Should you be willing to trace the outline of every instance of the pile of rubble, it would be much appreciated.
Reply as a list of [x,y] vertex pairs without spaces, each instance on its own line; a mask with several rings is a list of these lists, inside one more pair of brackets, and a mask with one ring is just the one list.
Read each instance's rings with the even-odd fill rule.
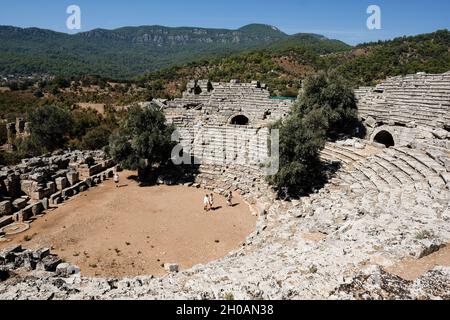
[[12,277],[14,277],[22,272],[28,273],[33,272],[47,272],[58,277],[67,277],[78,274],[80,273],[80,269],[77,267],[64,262],[56,255],[52,254],[48,248],[42,248],[35,251],[23,249],[20,245],[1,251],[0,254],[0,280],[5,281]]

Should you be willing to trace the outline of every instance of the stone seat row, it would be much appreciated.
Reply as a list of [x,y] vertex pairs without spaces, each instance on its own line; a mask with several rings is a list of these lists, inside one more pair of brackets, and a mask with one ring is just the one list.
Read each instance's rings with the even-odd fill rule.
[[446,169],[424,153],[406,148],[399,149],[387,149],[383,152],[372,156],[363,161],[358,162],[353,165],[353,169],[349,172],[350,176],[356,180],[346,182],[353,182],[358,181],[367,188],[376,189],[381,192],[388,192],[397,188],[404,188],[407,186],[419,190],[424,190],[436,193],[440,193],[444,190],[448,191],[448,175]]

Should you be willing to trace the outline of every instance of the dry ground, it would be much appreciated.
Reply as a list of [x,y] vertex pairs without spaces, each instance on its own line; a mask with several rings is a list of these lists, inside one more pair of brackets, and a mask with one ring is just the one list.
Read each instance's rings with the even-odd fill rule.
[[125,179],[133,173],[125,172],[121,174],[121,187],[116,190],[114,183],[110,180],[74,198],[32,223],[30,230],[17,236],[11,237],[11,242],[0,244],[0,248],[20,243],[27,248],[50,247],[64,259],[80,267],[84,276],[121,277],[143,275],[163,275],[166,271],[160,266],[165,263],[178,263],[181,269],[189,268],[197,264],[212,261],[222,257],[240,246],[248,235],[253,231],[257,218],[251,214],[249,206],[236,195],[235,200],[237,205],[231,208],[226,206],[225,198],[215,194],[215,205],[222,208],[208,213],[203,212],[204,190],[179,186],[139,187],[135,181]]
[[414,281],[415,280],[430,270],[431,270],[438,266],[450,266],[450,244],[436,252],[430,255],[420,259],[408,258],[389,268],[387,268],[387,271],[396,275],[397,275],[406,280]]

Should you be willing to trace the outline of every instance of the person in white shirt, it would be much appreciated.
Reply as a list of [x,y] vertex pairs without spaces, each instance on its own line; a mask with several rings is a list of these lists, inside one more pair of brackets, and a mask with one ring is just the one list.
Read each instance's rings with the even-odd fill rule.
[[214,200],[212,192],[209,197],[209,201],[210,209],[213,210],[214,210]]
[[231,191],[230,191],[228,195],[227,196],[227,205],[231,207],[232,205],[233,207],[232,201],[233,195]]
[[120,178],[118,174],[119,173],[115,173],[114,177],[114,181],[116,185],[116,188],[119,188],[119,184]]
[[208,195],[205,195],[204,200],[204,209],[206,212],[210,210],[210,199]]

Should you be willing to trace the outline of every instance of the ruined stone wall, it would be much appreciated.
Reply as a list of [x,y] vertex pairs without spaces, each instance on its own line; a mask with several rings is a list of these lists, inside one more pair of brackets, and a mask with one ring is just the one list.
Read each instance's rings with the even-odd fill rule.
[[393,136],[396,145],[407,145],[418,139],[446,139],[450,125],[450,72],[442,74],[427,74],[421,73],[390,78],[373,88],[367,87],[360,88],[355,92],[358,100],[359,113],[368,130],[367,138],[372,141],[376,140],[377,133],[384,130]]
[[23,159],[21,164],[14,166],[8,166],[0,167],[0,228],[5,226],[15,221],[25,221],[43,211],[53,204],[58,204],[72,196],[87,189],[112,175],[112,168],[115,164],[101,151],[75,151],[71,152],[57,152],[52,155],[27,159]]
[[[232,176],[239,171],[243,172],[248,169],[254,170],[257,178],[261,178],[261,166],[267,165],[270,155],[269,148],[270,124],[286,116],[293,102],[289,100],[281,100],[271,99],[267,88],[257,82],[247,83],[241,83],[234,81],[227,83],[218,83],[202,80],[189,82],[186,92],[183,93],[183,97],[167,103],[165,110],[167,120],[178,128],[181,145],[193,155],[196,161],[211,168],[216,167],[229,171]],[[233,179],[237,179],[234,175]]]
[[7,138],[7,143],[11,145],[13,144],[15,139],[18,138],[23,138],[29,136],[29,123],[27,122],[22,118],[16,118],[16,122],[6,124]]
[[270,122],[275,121],[286,115],[293,101],[288,100],[278,100],[270,98],[270,94],[266,87],[261,85],[257,82],[247,83],[240,83],[236,80],[229,83],[214,83],[204,80],[202,81],[193,81],[188,84],[187,91],[183,93],[183,97],[175,100],[168,103],[167,114],[168,118],[172,118],[175,123],[186,123],[190,124],[200,122],[204,124],[217,125],[225,125],[230,124],[233,117],[241,115],[246,116],[249,120],[248,125],[255,128],[266,126]]

